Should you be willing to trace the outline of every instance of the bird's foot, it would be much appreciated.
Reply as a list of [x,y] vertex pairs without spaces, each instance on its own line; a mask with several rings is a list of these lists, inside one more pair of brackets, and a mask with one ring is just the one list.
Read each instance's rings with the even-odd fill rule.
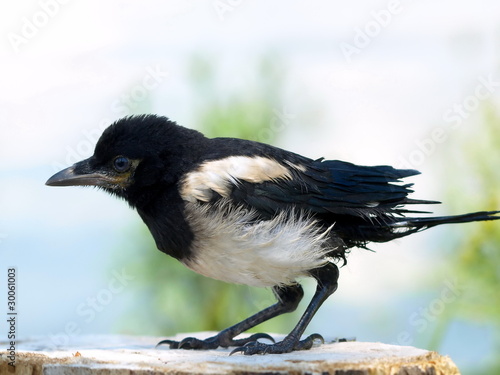
[[324,344],[324,340],[322,336],[318,334],[312,334],[303,340],[287,337],[281,342],[270,344],[266,344],[256,341],[249,342],[244,345],[233,350],[230,355],[240,352],[245,355],[264,354],[280,354],[300,350],[309,350],[313,345],[315,340],[317,340]]
[[215,349],[219,347],[242,346],[252,342],[258,343],[258,339],[266,339],[275,342],[273,338],[269,335],[264,333],[258,333],[242,339],[234,339],[223,332],[222,332],[217,335],[203,340],[192,337],[187,337],[180,341],[170,340],[166,339],[159,342],[156,346],[167,344],[172,349],[180,349],[203,350]]

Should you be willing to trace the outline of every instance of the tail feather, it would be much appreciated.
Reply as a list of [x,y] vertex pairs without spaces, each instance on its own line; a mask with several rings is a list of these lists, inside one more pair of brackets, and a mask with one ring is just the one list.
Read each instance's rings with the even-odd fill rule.
[[[479,212],[470,213],[459,215],[431,217],[427,218],[423,217],[414,217],[416,218],[407,217],[403,218],[388,225],[393,228],[394,228],[396,233],[401,233],[400,237],[419,231],[443,224],[451,224],[464,223],[478,221],[484,221],[500,219],[500,216],[494,216],[499,214],[500,211],[483,211]],[[398,231],[398,229],[402,229],[402,231]]]
[[382,222],[375,221],[368,223],[356,225],[356,231],[349,227],[336,226],[337,230],[341,231],[343,239],[349,247],[353,246],[364,247],[370,242],[386,242],[413,234],[441,224],[456,224],[476,221],[499,220],[500,211],[483,211],[479,212],[451,216],[425,217],[392,217]]

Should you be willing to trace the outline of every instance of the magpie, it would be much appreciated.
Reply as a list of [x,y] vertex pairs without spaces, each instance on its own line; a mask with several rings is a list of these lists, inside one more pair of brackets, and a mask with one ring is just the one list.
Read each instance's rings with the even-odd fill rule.
[[[426,217],[427,212],[410,209],[415,204],[434,204],[440,202],[408,198],[413,184],[402,182],[404,178],[420,174],[415,170],[394,168],[390,166],[361,166],[338,160],[312,159],[266,144],[234,138],[207,138],[200,132],[182,127],[165,117],[153,115],[137,115],[123,118],[107,127],[97,142],[93,156],[55,174],[45,184],[51,186],[95,186],[123,199],[136,210],[149,229],[159,250],[173,257],[195,272],[222,281],[259,287],[270,287],[278,300],[275,304],[207,339],[186,338],[181,341],[163,340],[159,344],[166,344],[173,349],[214,349],[220,347],[236,347],[232,353],[254,354],[279,353],[310,349],[315,342],[324,342],[320,334],[302,337],[307,326],[324,301],[338,288],[339,266],[345,264],[348,252],[352,247],[365,248],[371,242],[388,242],[442,224],[446,224],[499,219],[498,211],[485,211],[453,216]],[[300,320],[283,341],[275,342],[268,334],[258,333],[245,338],[235,338],[241,333],[265,321],[296,309],[304,293],[298,279],[312,276],[317,282],[316,291]],[[259,339],[269,339],[271,343],[264,343]]]

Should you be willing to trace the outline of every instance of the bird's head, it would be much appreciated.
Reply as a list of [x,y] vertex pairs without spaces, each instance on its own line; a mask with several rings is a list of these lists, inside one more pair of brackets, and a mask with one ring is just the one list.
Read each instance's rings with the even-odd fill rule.
[[[75,164],[51,176],[45,184],[51,186],[96,186],[126,199],[132,204],[139,193],[144,191],[149,187],[175,184],[185,168],[192,163],[196,153],[192,147],[202,143],[203,135],[196,131],[184,128],[165,118],[153,115],[143,115],[126,117],[115,122],[104,131],[96,145],[94,153],[91,157]],[[186,153],[186,148],[190,148],[190,152]],[[190,160],[185,156],[189,154]]]

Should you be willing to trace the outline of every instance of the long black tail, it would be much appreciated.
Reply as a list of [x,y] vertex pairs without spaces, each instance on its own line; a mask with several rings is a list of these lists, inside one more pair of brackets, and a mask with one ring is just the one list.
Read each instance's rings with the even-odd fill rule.
[[398,238],[442,224],[451,224],[464,223],[478,221],[496,220],[500,219],[500,216],[494,216],[500,213],[500,211],[480,211],[482,212],[477,212],[451,216],[429,217],[430,218],[420,217],[413,218],[411,217],[404,217],[388,225],[393,229],[394,238]]

